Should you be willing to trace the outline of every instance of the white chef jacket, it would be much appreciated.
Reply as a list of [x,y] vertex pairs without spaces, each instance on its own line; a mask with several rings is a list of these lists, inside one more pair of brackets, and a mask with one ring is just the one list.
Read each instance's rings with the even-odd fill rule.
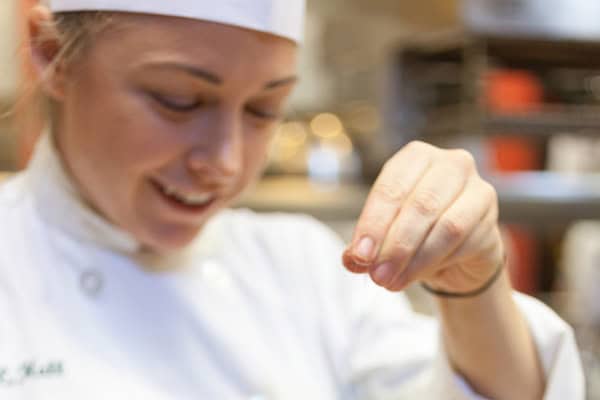
[[[69,181],[47,136],[42,139],[29,168],[0,187],[0,400],[46,400],[285,399],[481,399],[462,378],[452,371],[442,349],[436,320],[413,313],[403,295],[390,293],[343,269],[340,260],[343,244],[333,233],[310,217],[280,214],[261,215],[245,210],[225,210],[213,218],[192,245],[178,253],[162,257],[141,252],[133,237],[97,216],[83,204]],[[575,400],[584,398],[583,376],[572,330],[548,308],[532,298],[515,295],[533,334],[547,378],[546,400]]]

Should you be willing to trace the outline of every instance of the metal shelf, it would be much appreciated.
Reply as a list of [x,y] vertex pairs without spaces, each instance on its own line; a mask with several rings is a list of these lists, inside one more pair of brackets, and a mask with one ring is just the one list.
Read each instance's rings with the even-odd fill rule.
[[[496,115],[486,110],[482,83],[486,74],[492,66],[530,69],[542,75],[571,68],[573,74],[589,74],[594,77],[600,74],[600,42],[578,40],[559,40],[548,38],[528,38],[484,36],[471,32],[463,31],[441,36],[443,45],[439,45],[440,37],[431,37],[427,35],[404,46],[398,55],[399,92],[399,107],[408,104],[422,115],[417,119],[405,119],[399,126],[401,131],[410,133],[414,138],[415,132],[426,139],[460,133],[507,133],[541,135],[570,132],[600,133],[600,104],[591,97],[577,103],[543,104],[537,111],[521,115]],[[440,83],[439,69],[443,67],[449,72],[452,65],[451,79],[460,81],[460,88],[456,94],[456,87],[449,95]],[[431,103],[431,99],[451,97],[450,102],[439,106]]]
[[600,42],[589,40],[562,39],[546,37],[533,38],[490,36],[473,36],[473,42],[483,43],[489,57],[506,63],[514,67],[530,67],[535,66],[554,67],[600,68]]
[[503,175],[491,176],[487,178],[494,186],[498,192],[500,207],[500,221],[505,222],[513,222],[539,225],[554,224],[563,224],[582,219],[600,219],[600,174],[578,175],[565,175],[547,172],[534,172],[530,173],[514,173]]
[[[586,135],[600,135],[600,107],[584,107],[580,109],[573,107],[560,111],[545,111],[523,114],[486,114],[480,117],[476,115],[457,117],[461,111],[461,105],[447,106],[442,109],[428,113],[427,122],[421,131],[423,137],[430,140],[440,137],[447,137],[458,133],[505,134],[511,134],[543,136],[565,133],[574,133]],[[592,108],[595,112],[590,111]]]
[[519,115],[496,115],[488,114],[484,117],[483,122],[484,131],[488,132],[499,132],[503,131],[534,134],[552,134],[577,131],[594,131],[600,135],[600,107],[584,106],[580,107],[574,106],[570,106],[558,111],[543,111]]

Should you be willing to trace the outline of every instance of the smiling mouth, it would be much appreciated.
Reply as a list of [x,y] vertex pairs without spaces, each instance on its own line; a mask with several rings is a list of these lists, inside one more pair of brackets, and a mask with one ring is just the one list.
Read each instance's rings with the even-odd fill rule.
[[180,210],[195,212],[203,211],[211,205],[215,200],[217,196],[213,193],[186,193],[171,186],[163,184],[155,180],[150,180],[155,188],[170,205]]

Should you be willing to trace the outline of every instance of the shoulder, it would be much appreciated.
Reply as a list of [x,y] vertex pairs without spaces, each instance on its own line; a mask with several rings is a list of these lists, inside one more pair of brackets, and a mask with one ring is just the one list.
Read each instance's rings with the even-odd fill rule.
[[21,246],[22,242],[27,240],[27,224],[25,220],[26,211],[31,204],[30,197],[27,190],[26,175],[23,173],[19,173],[0,183],[0,271],[3,265],[15,257],[15,253]]

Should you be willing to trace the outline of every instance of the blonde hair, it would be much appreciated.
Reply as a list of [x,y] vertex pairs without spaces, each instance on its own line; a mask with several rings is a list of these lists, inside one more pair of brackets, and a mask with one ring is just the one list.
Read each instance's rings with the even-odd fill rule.
[[70,12],[55,14],[53,19],[44,26],[40,26],[41,36],[23,46],[24,51],[30,52],[32,46],[43,46],[44,42],[50,40],[58,40],[60,49],[53,59],[51,64],[39,79],[24,79],[21,84],[20,96],[12,112],[15,131],[29,134],[33,131],[38,131],[47,126],[53,127],[57,119],[57,104],[44,93],[41,82],[46,74],[52,74],[59,65],[66,66],[76,63],[92,45],[95,37],[110,26],[113,14],[105,12]]

